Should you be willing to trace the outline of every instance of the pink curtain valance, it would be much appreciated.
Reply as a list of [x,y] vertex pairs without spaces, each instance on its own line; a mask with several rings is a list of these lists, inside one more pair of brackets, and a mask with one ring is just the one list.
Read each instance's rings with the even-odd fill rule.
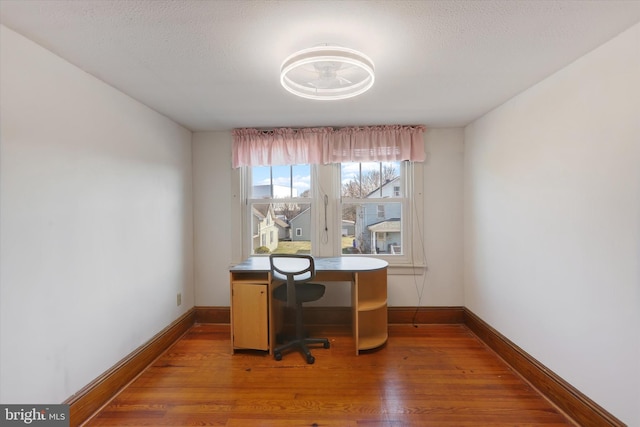
[[323,163],[360,162],[367,162],[371,161],[380,162],[398,161],[407,160],[421,162],[425,159],[424,143],[423,134],[425,130],[425,126],[405,126],[395,125],[393,126],[356,127],[343,128],[334,131],[332,140],[326,145],[323,151]]
[[423,135],[425,126],[395,126],[349,127],[335,130],[329,127],[296,129],[282,128],[266,131],[254,129],[233,129],[233,167],[297,164],[323,164],[347,162],[392,161],[424,161],[425,157]]
[[322,162],[322,152],[325,141],[332,130],[331,128],[310,128],[300,129],[281,128],[267,131],[253,129],[233,129],[233,147],[232,160],[234,168],[245,166],[285,165],[292,164],[317,164]]

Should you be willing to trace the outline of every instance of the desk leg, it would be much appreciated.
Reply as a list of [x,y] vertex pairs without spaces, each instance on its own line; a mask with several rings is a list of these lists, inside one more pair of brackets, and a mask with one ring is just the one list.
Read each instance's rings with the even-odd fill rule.
[[355,345],[355,349],[356,355],[359,355],[359,325],[358,306],[358,302],[357,281],[355,279],[351,281],[351,297],[352,319],[352,332],[354,340]]
[[273,292],[274,286],[270,279],[269,281],[269,312],[268,316],[269,326],[269,355],[273,355],[276,344],[276,335],[278,331],[281,326],[281,318],[280,314],[281,308],[277,301],[273,296]]

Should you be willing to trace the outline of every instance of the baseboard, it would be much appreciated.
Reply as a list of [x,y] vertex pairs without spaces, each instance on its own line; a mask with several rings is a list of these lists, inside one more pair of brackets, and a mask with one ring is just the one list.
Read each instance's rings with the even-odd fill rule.
[[[310,325],[351,325],[351,319],[352,315],[350,307],[305,307],[304,314],[304,323]],[[215,323],[230,324],[230,307],[200,307],[195,307],[195,317],[197,323]]]
[[[388,307],[388,323],[393,324],[457,324],[464,323],[464,307]],[[350,307],[312,307],[305,307],[304,316],[306,325],[352,325],[352,312]],[[197,323],[221,323],[226,324],[230,323],[230,307],[195,307]]]
[[464,322],[468,328],[540,392],[582,427],[624,427],[625,424],[542,364],[480,318],[468,309],[464,308]]
[[207,323],[226,324],[230,324],[230,306],[223,307],[207,306],[197,306],[194,308],[195,314],[195,323]]
[[138,375],[188,330],[195,323],[195,310],[192,309],[179,318],[143,345],[130,354],[110,369],[97,378],[63,403],[70,405],[70,426],[78,426],[82,424]]
[[464,307],[388,307],[388,324],[459,324],[464,323]]

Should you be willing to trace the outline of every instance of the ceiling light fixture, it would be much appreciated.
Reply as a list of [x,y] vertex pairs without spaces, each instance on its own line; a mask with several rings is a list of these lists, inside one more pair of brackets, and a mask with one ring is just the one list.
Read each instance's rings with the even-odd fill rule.
[[352,49],[331,45],[323,45],[299,51],[288,57],[282,64],[280,79],[282,85],[287,91],[304,98],[319,100],[336,100],[350,98],[363,93],[372,87],[375,79],[373,61],[362,53]]

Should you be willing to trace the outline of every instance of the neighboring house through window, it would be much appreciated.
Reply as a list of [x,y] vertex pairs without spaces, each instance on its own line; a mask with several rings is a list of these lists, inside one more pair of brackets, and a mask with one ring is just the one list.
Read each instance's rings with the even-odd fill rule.
[[354,233],[351,242],[343,237],[342,252],[346,254],[376,254],[401,255],[403,246],[403,236],[406,232],[403,222],[403,213],[409,204],[408,198],[402,197],[401,187],[402,181],[401,177],[406,174],[407,162],[369,162],[367,163],[342,163],[341,168],[342,198],[342,222],[349,221],[354,223]]
[[[310,165],[286,165],[284,166],[262,166],[246,168],[247,176],[244,182],[251,183],[246,190],[249,197],[247,202],[249,209],[253,212],[257,211],[261,213],[264,219],[257,215],[252,215],[250,228],[259,230],[264,235],[269,232],[269,238],[254,239],[251,245],[251,254],[280,252],[285,253],[311,253],[311,247],[310,232],[299,234],[291,235],[292,223],[304,212],[309,212],[311,208],[311,201],[309,197],[311,185],[310,178]],[[305,224],[307,231],[310,226]],[[259,225],[264,222],[264,226]]]

